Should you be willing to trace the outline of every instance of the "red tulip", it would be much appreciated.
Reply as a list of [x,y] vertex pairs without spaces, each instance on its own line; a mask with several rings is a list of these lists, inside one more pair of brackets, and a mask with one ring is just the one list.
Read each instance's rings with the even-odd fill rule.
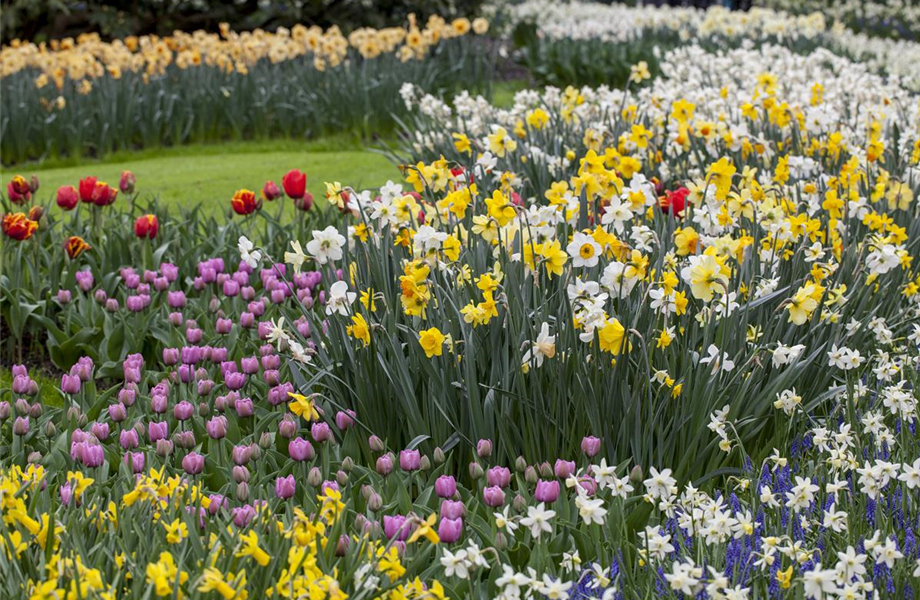
[[74,259],[76,258],[85,251],[92,247],[83,240],[83,239],[77,236],[72,236],[65,240],[63,247],[70,259]]
[[297,169],[293,169],[282,177],[282,185],[286,193],[290,198],[295,199],[303,198],[306,192],[306,174]]
[[91,176],[79,180],[79,193],[81,201],[86,202],[93,202],[93,196],[97,181],[97,178]]
[[37,228],[38,223],[27,218],[24,213],[11,213],[4,216],[2,223],[2,230],[4,234],[11,238],[19,241],[23,241],[29,239]]
[[303,211],[309,211],[312,207],[314,200],[313,196],[310,192],[306,192],[303,197],[299,198],[295,198],[293,202],[295,207]]
[[106,206],[114,203],[117,196],[118,191],[104,182],[97,181],[94,187],[92,199],[92,202],[98,206]]
[[29,201],[32,191],[29,184],[22,175],[17,175],[9,182],[7,190],[8,196],[13,203],[18,204],[23,204]]
[[274,181],[267,181],[264,185],[262,191],[262,195],[264,199],[268,201],[272,201],[276,199],[283,194]]
[[666,213],[670,212],[678,217],[682,217],[686,206],[688,196],[690,192],[688,188],[681,187],[676,190],[671,191],[667,191],[663,201],[659,201],[662,209]]
[[59,207],[67,211],[73,210],[77,205],[80,199],[77,189],[72,186],[61,186],[57,191],[56,202]]
[[249,190],[243,189],[237,191],[234,195],[231,202],[232,207],[235,212],[240,215],[249,215],[261,208],[261,200],[257,198],[253,192]]
[[157,216],[152,214],[147,214],[137,218],[134,225],[134,230],[137,237],[142,239],[146,238],[155,239],[157,235],[159,226]]
[[119,188],[123,194],[131,194],[135,191],[136,177],[132,172],[127,170],[122,172],[119,183]]

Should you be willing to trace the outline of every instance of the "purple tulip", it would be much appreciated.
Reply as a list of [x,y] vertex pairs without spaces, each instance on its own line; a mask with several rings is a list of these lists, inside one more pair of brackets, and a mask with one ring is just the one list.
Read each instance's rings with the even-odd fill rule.
[[110,431],[108,423],[102,423],[96,422],[91,427],[91,431],[96,438],[101,441],[105,440],[109,437]]
[[405,526],[406,521],[406,517],[399,515],[392,516],[383,516],[384,529],[384,533],[388,539],[393,539],[394,537],[404,542],[409,536],[409,527]]
[[399,456],[400,468],[405,471],[417,471],[420,467],[420,452],[417,450],[401,450]]
[[597,455],[600,451],[601,440],[599,438],[591,436],[585,436],[581,443],[581,449],[589,458]]
[[255,510],[252,506],[247,504],[241,507],[231,509],[231,515],[233,522],[238,528],[246,528],[255,516]]
[[14,422],[13,427],[13,433],[18,436],[25,436],[29,432],[30,426],[29,419],[28,415],[23,417],[17,417]]
[[572,476],[576,471],[576,463],[573,461],[565,461],[561,459],[557,459],[554,466],[554,472],[557,478],[566,479]]
[[246,465],[252,458],[252,448],[248,445],[241,445],[237,446],[234,446],[231,452],[231,457],[235,465]]
[[81,381],[79,377],[74,375],[64,374],[63,373],[61,381],[61,388],[64,393],[69,394],[76,394],[80,392],[81,388]]
[[288,449],[290,457],[297,461],[312,460],[315,456],[315,452],[309,441],[302,438],[302,437],[298,437],[290,441]]
[[435,482],[435,491],[439,498],[451,498],[457,493],[457,486],[455,478],[449,475],[441,475]]
[[145,465],[145,455],[141,452],[126,452],[124,456],[124,462],[129,469],[135,474],[143,472]]
[[201,473],[204,469],[205,457],[195,452],[191,452],[183,458],[181,463],[184,471],[190,475],[196,475]]
[[552,503],[558,499],[560,492],[560,483],[556,480],[549,481],[543,480],[538,480],[534,494],[534,498],[539,502]]
[[393,457],[389,454],[385,454],[377,458],[376,465],[376,471],[380,474],[385,476],[390,474],[393,469]]
[[136,449],[139,445],[139,439],[137,430],[132,428],[123,430],[120,432],[119,439],[120,444],[123,449]]
[[505,494],[501,487],[497,486],[484,487],[483,494],[484,503],[490,507],[499,507],[503,505],[505,501]]
[[180,421],[184,421],[190,419],[194,415],[195,407],[189,402],[184,400],[175,405],[173,412],[176,419]]
[[148,425],[148,435],[150,442],[155,442],[162,439],[166,439],[168,435],[168,423],[164,421],[165,422],[150,422]]
[[246,375],[242,373],[234,372],[232,373],[227,373],[225,376],[225,383],[228,389],[233,390],[238,390],[245,386],[246,380]]
[[497,486],[501,488],[507,487],[510,483],[511,477],[511,472],[507,467],[496,466],[489,469],[486,473],[486,476],[489,486]]
[[457,519],[462,518],[465,513],[465,507],[462,501],[454,501],[446,499],[442,501],[440,508],[440,518]]
[[458,519],[442,518],[439,524],[438,531],[438,535],[442,543],[454,543],[458,541],[462,535],[463,523],[462,519]]
[[162,352],[162,357],[164,365],[171,366],[175,365],[179,362],[180,356],[179,349],[175,348],[164,348]]
[[477,455],[481,458],[485,458],[491,455],[492,451],[492,444],[491,440],[485,439],[480,439],[477,443]]
[[330,428],[328,424],[324,422],[314,422],[311,427],[311,436],[313,440],[319,443],[334,439]]
[[251,417],[254,413],[254,408],[253,401],[249,398],[242,398],[235,400],[233,407],[239,417],[244,418]]
[[118,423],[122,422],[126,419],[127,415],[127,410],[124,404],[120,403],[115,403],[107,407],[107,412],[109,417],[111,421]]
[[276,478],[275,485],[275,490],[276,496],[282,499],[287,499],[292,497],[296,490],[296,483],[293,475],[288,475],[290,476]]
[[335,420],[336,426],[343,431],[354,425],[354,420],[357,414],[352,410],[345,411],[340,411],[336,413]]

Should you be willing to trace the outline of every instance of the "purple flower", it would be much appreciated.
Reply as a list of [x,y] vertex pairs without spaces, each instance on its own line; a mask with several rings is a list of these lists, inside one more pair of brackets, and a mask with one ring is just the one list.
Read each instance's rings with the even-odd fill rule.
[[139,447],[139,439],[137,430],[132,428],[123,430],[120,432],[119,439],[120,444],[123,449],[133,449]]
[[539,502],[552,503],[558,499],[560,492],[560,485],[558,481],[554,480],[552,481],[538,480],[534,494],[534,498]]
[[465,507],[462,501],[445,500],[442,501],[440,509],[440,517],[443,519],[460,519],[465,513]]
[[496,466],[489,469],[486,473],[487,480],[490,486],[497,486],[501,488],[507,487],[510,483],[511,477],[511,473],[508,468],[500,466]]
[[599,438],[591,436],[585,436],[581,443],[581,449],[589,458],[597,455],[600,450],[601,441]]
[[81,381],[79,377],[74,375],[66,374],[62,375],[61,386],[62,391],[67,394],[76,394],[80,392],[81,388]]
[[554,466],[554,472],[557,478],[562,479],[566,479],[574,474],[576,470],[576,463],[573,461],[565,461],[561,459],[557,459]]
[[435,482],[435,493],[441,498],[451,498],[457,493],[457,486],[455,478],[449,475],[441,475]]
[[390,474],[393,469],[393,457],[389,454],[385,454],[377,458],[376,465],[376,471],[380,474],[385,476]]
[[143,472],[145,465],[145,455],[141,452],[126,452],[124,456],[124,464],[135,474]]
[[276,478],[275,485],[275,490],[276,496],[282,499],[287,499],[292,497],[296,490],[296,483],[293,475],[288,475],[290,476]]
[[155,442],[162,439],[166,439],[168,435],[168,423],[164,421],[165,422],[150,422],[148,425],[148,434],[150,442]]
[[417,471],[420,467],[420,452],[417,450],[401,450],[399,457],[400,468],[405,471]]
[[107,411],[109,417],[113,422],[117,423],[121,422],[125,420],[127,416],[127,410],[124,404],[119,402],[108,406]]
[[209,436],[214,439],[220,439],[226,436],[228,425],[227,419],[223,415],[219,415],[207,421],[206,422],[206,430]]
[[498,507],[503,505],[505,501],[505,494],[501,487],[497,486],[484,487],[483,494],[484,503],[490,507]]
[[406,517],[399,515],[383,517],[384,529],[384,533],[388,539],[392,539],[395,537],[401,541],[405,541],[409,535],[409,528],[405,525],[406,521]]
[[297,461],[312,460],[315,455],[315,451],[309,441],[302,438],[302,437],[298,437],[290,441],[288,449],[290,457]]
[[194,475],[200,474],[204,470],[205,457],[195,452],[191,452],[183,458],[181,463],[183,469],[187,474]]
[[336,413],[335,420],[336,426],[343,431],[353,426],[356,413],[352,410],[348,410],[346,411],[340,411]]
[[448,543],[454,543],[458,541],[462,535],[463,523],[462,519],[458,519],[442,518],[439,524],[438,531],[438,535],[441,542]]
[[173,412],[176,419],[180,421],[184,421],[189,419],[194,415],[195,407],[189,402],[184,400],[175,405]]
[[313,440],[319,443],[331,440],[333,437],[331,430],[328,424],[324,422],[317,422],[312,424],[311,429],[311,436]]

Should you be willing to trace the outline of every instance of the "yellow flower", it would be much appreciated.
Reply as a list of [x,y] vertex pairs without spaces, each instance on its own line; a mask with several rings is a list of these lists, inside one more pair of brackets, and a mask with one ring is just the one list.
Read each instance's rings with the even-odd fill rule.
[[540,130],[549,122],[550,118],[548,114],[541,108],[536,108],[528,113],[526,117],[526,121],[529,126],[535,129]]
[[166,531],[167,535],[166,539],[169,544],[177,544],[182,542],[188,535],[188,529],[186,524],[178,519],[176,519],[170,524],[162,523]]
[[707,180],[716,187],[716,198],[720,200],[725,200],[731,187],[732,177],[736,171],[735,166],[731,163],[727,157],[722,157],[717,162],[712,164],[707,172]]
[[320,416],[312,401],[300,394],[289,392],[288,395],[294,400],[289,403],[290,410],[296,415],[302,417],[308,421],[318,421]]
[[517,142],[512,138],[508,136],[507,130],[503,127],[496,127],[493,133],[488,136],[489,150],[495,155],[501,158],[505,156],[506,152],[514,152],[517,147]]
[[239,558],[246,557],[250,557],[263,567],[267,566],[270,561],[270,556],[263,550],[259,546],[258,534],[254,530],[250,530],[247,534],[240,534],[240,540],[243,545],[234,555]]
[[465,134],[459,133],[453,133],[452,136],[454,139],[454,145],[457,151],[461,153],[472,154],[471,143],[469,139]]
[[818,303],[814,297],[815,289],[815,285],[807,285],[799,288],[795,295],[789,301],[787,308],[789,312],[789,321],[797,325],[801,325],[805,323],[817,307]]
[[782,589],[786,589],[790,588],[791,584],[792,577],[793,571],[793,566],[790,564],[789,568],[784,571],[778,571],[776,577]]
[[509,223],[515,216],[515,212],[514,208],[500,190],[495,190],[491,198],[486,198],[485,202],[488,208],[489,215],[496,220],[499,226],[503,227]]
[[635,65],[631,66],[631,72],[629,80],[634,83],[640,83],[644,80],[649,79],[651,75],[646,61],[641,61]]
[[[217,568],[209,567],[204,570],[197,591],[205,593],[211,591],[216,591],[225,600],[246,600],[248,593],[245,588],[246,586],[246,580],[245,571],[241,571],[239,575],[235,577],[232,573],[228,573],[226,579],[223,575]],[[236,589],[231,585],[228,581],[232,582],[236,585]]]
[[568,260],[568,256],[565,251],[561,249],[561,245],[559,240],[555,240],[551,243],[538,245],[537,248],[544,260],[544,265],[550,275],[556,275],[561,276],[563,271],[563,267]]
[[356,314],[351,319],[353,324],[345,329],[348,334],[361,341],[366,348],[370,343],[370,330],[367,322],[362,314]]
[[615,318],[611,318],[606,321],[604,327],[598,329],[598,337],[600,344],[600,349],[616,356],[620,354],[624,346],[625,338],[625,329],[619,321]]
[[406,571],[400,561],[398,551],[395,546],[390,546],[389,549],[382,547],[377,550],[377,556],[379,559],[377,566],[378,570],[388,576],[391,581],[395,581],[404,575]]
[[155,563],[148,563],[146,570],[146,579],[148,584],[153,584],[155,592],[159,597],[173,596],[173,584],[178,583],[181,587],[188,579],[188,573],[184,571],[179,572],[172,556],[169,552],[161,552],[159,561]]
[[437,513],[433,512],[422,522],[419,525],[406,542],[409,544],[413,543],[423,537],[427,539],[433,544],[438,544],[440,540],[438,535],[433,527],[437,519]]
[[708,254],[691,257],[689,266],[682,269],[682,276],[691,286],[691,293],[695,298],[706,301],[712,300],[714,291],[726,292],[728,283],[728,268],[720,262],[718,257]]
[[435,356],[442,356],[443,346],[446,337],[435,327],[432,328],[419,332],[419,343],[426,355],[429,359]]

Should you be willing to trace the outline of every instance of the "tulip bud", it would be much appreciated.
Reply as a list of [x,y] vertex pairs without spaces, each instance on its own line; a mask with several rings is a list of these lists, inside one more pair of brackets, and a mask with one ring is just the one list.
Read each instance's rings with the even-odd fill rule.
[[643,470],[640,465],[635,465],[630,472],[629,478],[632,483],[640,483],[644,480]]
[[421,471],[427,471],[431,469],[431,461],[427,455],[423,455],[420,460],[419,467]]
[[33,418],[38,419],[42,415],[43,411],[43,406],[38,402],[34,402],[30,408],[29,412],[29,416]]
[[548,462],[544,462],[539,465],[539,470],[541,477],[546,478],[550,478],[554,476],[554,472],[552,466]]
[[235,482],[238,483],[248,482],[250,478],[250,474],[248,470],[245,466],[238,466],[233,467],[232,471],[232,475]]
[[[259,447],[262,449],[268,449],[272,447],[273,443],[273,437],[271,433],[266,431],[261,434],[259,442]],[[258,459],[260,456],[256,456],[254,451],[254,458]]]
[[483,476],[484,472],[482,467],[476,462],[471,462],[469,465],[469,473],[470,477],[474,480],[478,480]]
[[354,460],[348,455],[342,462],[342,468],[345,472],[349,473],[353,470],[354,466]]
[[0,401],[0,422],[7,420],[11,414],[11,407],[8,401]]
[[173,451],[173,445],[172,441],[165,439],[160,439],[156,441],[156,454],[161,457],[166,457],[170,455]]
[[380,474],[385,476],[390,474],[392,472],[394,460],[391,454],[386,454],[379,457],[376,462],[376,471]]
[[53,421],[47,420],[44,426],[44,432],[47,438],[54,438],[57,434],[57,429],[55,426]]
[[492,453],[493,446],[491,440],[482,439],[477,442],[477,455],[481,458],[485,458],[489,457]]
[[507,548],[508,544],[507,537],[501,532],[497,532],[494,538],[493,543],[494,547],[499,550],[503,550]]
[[243,502],[248,501],[250,492],[248,483],[244,481],[237,483],[236,494],[237,499]]
[[336,474],[336,481],[340,487],[344,487],[348,481],[348,475],[344,470],[339,470]]
[[335,553],[336,557],[341,557],[345,556],[349,544],[349,540],[347,536],[343,534],[339,538],[336,546]]
[[533,466],[527,466],[524,473],[525,477],[525,481],[530,484],[534,484],[538,481],[539,477],[537,471]]
[[381,496],[375,492],[370,494],[367,500],[367,508],[373,511],[378,511],[382,508],[383,502]]
[[279,423],[279,433],[283,438],[288,439],[293,438],[297,431],[298,427],[296,421],[287,414]]
[[526,509],[527,505],[527,501],[521,494],[517,494],[512,502],[512,506],[515,511],[520,513]]
[[28,454],[27,460],[29,464],[39,464],[42,459],[42,454],[37,451],[33,451]]
[[433,451],[433,460],[436,465],[440,465],[444,463],[446,459],[445,455],[443,451],[439,446]]
[[313,467],[308,474],[307,480],[307,484],[313,487],[317,487],[321,485],[323,481],[322,473],[318,467]]
[[369,439],[369,445],[370,449],[374,452],[382,452],[385,450],[385,446],[382,440],[376,435],[372,435]]
[[14,422],[13,427],[13,433],[18,436],[25,436],[29,432],[30,426],[29,421],[29,417],[25,416],[23,417],[17,417]]
[[515,470],[518,472],[524,472],[527,468],[527,463],[523,456],[519,456],[515,462]]

